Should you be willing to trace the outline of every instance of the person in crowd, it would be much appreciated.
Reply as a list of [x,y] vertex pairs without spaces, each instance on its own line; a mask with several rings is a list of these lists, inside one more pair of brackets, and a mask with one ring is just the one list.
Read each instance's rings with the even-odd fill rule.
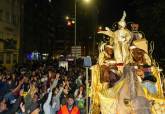
[[58,87],[54,88],[52,99],[52,104],[53,114],[57,114],[57,113],[60,108],[60,97],[63,90],[63,86],[65,85],[60,85],[59,89]]
[[82,85],[77,89],[76,90],[74,94],[75,100],[75,102],[76,104],[80,110],[80,112],[81,114],[85,114],[85,90],[83,85]]
[[59,78],[60,77],[56,75],[56,79],[54,80],[52,85],[51,86],[48,91],[50,91],[48,93],[48,97],[46,101],[43,106],[43,111],[44,109],[45,114],[53,114],[54,110],[53,112],[53,105],[55,104],[52,104],[56,102],[53,102],[51,105],[52,93],[53,87],[54,89],[57,85]]
[[145,87],[148,91],[150,94],[156,95],[157,91],[156,84],[157,80],[155,76],[152,74],[151,70],[151,66],[147,65],[142,65],[144,66],[140,66],[137,70],[137,72],[136,70],[138,77],[139,75],[141,79],[140,80],[141,84],[142,82],[143,87]]
[[58,114],[80,114],[80,110],[78,108],[75,104],[74,101],[74,97],[71,95],[70,94],[67,100],[67,103],[66,104],[62,106],[58,112]]
[[62,82],[64,86],[64,87],[61,97],[61,104],[64,105],[67,101],[67,97],[71,89],[70,86],[68,79],[69,78],[64,78],[63,82]]
[[17,99],[15,99],[14,94],[19,91],[19,88],[20,90],[22,83],[23,85],[24,79],[21,79],[17,87],[13,89],[4,95],[3,98],[1,95],[0,104],[0,114],[16,114],[14,113],[18,110],[20,102],[21,102],[21,99],[19,95]]

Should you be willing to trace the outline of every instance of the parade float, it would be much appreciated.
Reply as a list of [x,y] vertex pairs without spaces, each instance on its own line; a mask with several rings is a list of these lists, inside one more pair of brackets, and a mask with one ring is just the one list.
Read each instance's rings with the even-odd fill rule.
[[127,29],[127,26],[125,21],[126,15],[125,10],[122,17],[118,23],[118,30],[113,30],[107,27],[106,27],[104,31],[99,31],[98,34],[102,34],[109,37],[109,41],[101,44],[99,50],[99,54],[97,64],[91,67],[92,76],[91,87],[91,100],[90,113],[93,114],[165,114],[165,100],[163,90],[163,85],[161,77],[161,73],[157,62],[153,59],[152,55],[153,49],[148,51],[150,47],[148,46],[148,42],[143,34],[137,30],[138,24],[132,24],[132,30]]

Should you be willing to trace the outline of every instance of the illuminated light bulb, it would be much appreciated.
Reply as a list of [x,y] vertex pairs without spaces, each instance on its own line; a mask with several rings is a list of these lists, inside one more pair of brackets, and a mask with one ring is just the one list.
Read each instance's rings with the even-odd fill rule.
[[84,2],[88,3],[92,0],[84,0]]
[[71,26],[72,23],[69,21],[67,23],[68,26]]
[[65,19],[68,20],[69,20],[69,16],[66,16]]
[[73,19],[72,24],[75,24],[75,21]]

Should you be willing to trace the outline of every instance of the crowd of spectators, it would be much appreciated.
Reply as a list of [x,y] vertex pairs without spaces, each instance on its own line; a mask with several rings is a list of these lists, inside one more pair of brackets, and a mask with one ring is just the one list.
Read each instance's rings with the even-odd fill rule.
[[85,114],[85,95],[86,97],[85,88],[85,78],[84,69],[79,67],[69,67],[68,72],[65,68],[43,63],[38,63],[34,65],[25,65],[22,67],[15,66],[13,70],[8,71],[10,70],[5,69],[1,70],[0,75],[0,114],[74,114]]

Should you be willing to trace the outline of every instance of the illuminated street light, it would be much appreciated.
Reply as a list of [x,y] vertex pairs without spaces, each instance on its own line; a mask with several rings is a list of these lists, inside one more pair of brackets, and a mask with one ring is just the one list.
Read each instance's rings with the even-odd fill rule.
[[69,26],[71,26],[72,22],[71,24],[71,21],[68,21],[67,24]]
[[[77,43],[77,4],[78,0],[75,0],[75,35],[74,44],[76,47]],[[92,0],[82,0],[86,3],[88,3]]]
[[68,20],[69,20],[69,16],[66,16],[65,19]]
[[[77,6],[78,0],[75,0],[75,9],[74,7],[75,11],[74,13],[75,13],[74,17],[75,16],[74,18],[75,22],[74,26],[75,24],[75,33],[74,46],[77,46]],[[86,94],[86,113],[88,113],[88,94]],[[89,91],[88,90],[88,84],[89,86],[88,81],[88,75],[86,75],[86,91]],[[88,3],[92,0],[84,0],[84,2]],[[89,92],[87,92],[87,93],[88,93]]]
[[65,18],[68,26],[72,26],[70,25],[75,24],[75,22],[74,18],[72,18],[68,16],[65,17]]
[[72,24],[75,24],[75,22],[76,21],[72,20]]
[[88,3],[92,0],[84,0],[84,2]]
[[51,0],[48,1],[51,2]]

